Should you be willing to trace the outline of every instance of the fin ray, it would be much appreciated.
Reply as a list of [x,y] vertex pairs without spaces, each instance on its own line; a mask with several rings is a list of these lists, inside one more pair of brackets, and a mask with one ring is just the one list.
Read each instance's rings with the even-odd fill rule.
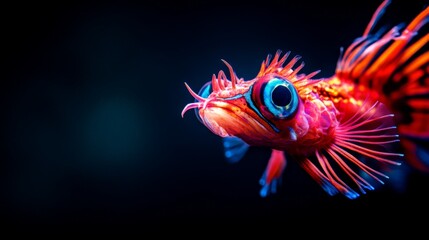
[[[395,115],[395,119],[399,134],[402,139],[409,139],[402,145],[411,165],[425,172],[429,172],[429,164],[422,156],[426,154],[419,154],[411,150],[423,152],[429,151],[428,147],[422,147],[429,145],[429,102],[429,50],[428,46],[429,36],[427,32],[429,19],[429,6],[425,6],[409,23],[401,23],[389,29],[381,28],[378,32],[374,31],[374,26],[385,11],[389,1],[385,0],[374,14],[363,35],[355,40],[344,52],[338,60],[334,77],[346,81],[350,81],[367,89],[378,97]],[[424,139],[423,144],[415,142],[415,138]]]
[[367,190],[374,190],[375,186],[370,180],[379,184],[384,184],[381,178],[390,178],[385,172],[394,167],[401,164],[403,154],[392,151],[394,150],[399,141],[399,136],[395,127],[394,128],[393,114],[388,113],[386,107],[379,102],[373,103],[366,101],[356,114],[347,119],[343,119],[336,131],[336,137],[333,143],[329,146],[323,149],[317,150],[314,158],[305,160],[305,164],[301,164],[308,173],[321,185],[324,190],[330,194],[338,192],[351,199],[359,197],[359,192],[365,194]]

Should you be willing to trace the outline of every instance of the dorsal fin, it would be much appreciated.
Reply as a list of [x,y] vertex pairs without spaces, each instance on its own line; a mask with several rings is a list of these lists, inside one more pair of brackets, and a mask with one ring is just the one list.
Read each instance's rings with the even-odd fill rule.
[[389,107],[395,114],[399,132],[408,161],[414,167],[423,171],[429,172],[429,162],[423,158],[428,154],[429,136],[429,52],[428,47],[429,35],[428,31],[429,13],[428,5],[413,19],[408,23],[400,24],[389,29],[384,28],[373,34],[373,28],[390,2],[385,0],[375,13],[371,21],[361,37],[356,39],[346,50],[337,63],[335,77],[344,81],[352,81],[359,85],[368,89],[372,92],[377,93],[379,100]]

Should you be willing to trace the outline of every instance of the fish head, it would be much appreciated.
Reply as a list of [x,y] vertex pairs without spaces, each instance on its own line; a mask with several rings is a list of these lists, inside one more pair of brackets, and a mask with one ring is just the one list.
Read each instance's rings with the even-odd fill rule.
[[224,61],[230,72],[230,79],[227,78],[224,72],[220,71],[218,75],[213,75],[212,80],[204,84],[197,94],[185,83],[190,94],[195,98],[195,102],[187,104],[182,112],[182,117],[188,110],[193,109],[201,123],[215,134],[222,137],[235,136],[240,138],[251,145],[275,147],[280,140],[285,143],[296,141],[308,131],[308,124],[304,117],[305,113],[302,98],[303,90],[309,90],[308,86],[311,81],[307,75],[297,75],[298,71],[302,68],[304,64],[292,71],[293,65],[298,61],[299,57],[295,57],[284,67],[282,66],[288,54],[280,58],[280,52],[277,52],[272,62],[265,60],[258,75],[253,79],[247,81],[237,77],[230,64]]

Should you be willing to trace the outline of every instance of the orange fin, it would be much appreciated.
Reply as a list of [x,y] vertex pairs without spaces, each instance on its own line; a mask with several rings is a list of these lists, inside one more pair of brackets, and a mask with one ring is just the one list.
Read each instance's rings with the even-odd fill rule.
[[280,183],[282,174],[286,166],[286,159],[284,154],[283,151],[273,149],[268,164],[264,173],[260,180],[260,185],[261,183],[262,187],[260,191],[260,196],[265,197],[270,193],[275,193],[277,190],[277,185]]
[[397,153],[393,151],[399,142],[399,137],[396,130],[393,119],[393,114],[389,114],[380,102],[376,102],[372,104],[365,102],[357,113],[348,119],[344,119],[336,130],[334,142],[327,148],[316,151],[315,157],[302,160],[301,165],[322,187],[328,194],[333,195],[339,192],[351,199],[355,199],[360,195],[359,192],[365,194],[367,190],[375,190],[374,183],[384,184],[382,178],[389,178],[383,170],[388,169],[386,166],[391,166],[400,165],[403,155],[402,153]]
[[374,26],[390,2],[386,0],[380,6],[374,15],[370,23],[361,37],[356,39],[346,50],[343,56],[339,58],[334,76],[344,81],[352,81],[378,95],[378,100],[388,106],[394,114],[399,133],[404,142],[403,146],[409,163],[416,168],[429,173],[429,163],[421,156],[427,156],[429,141],[429,52],[428,48],[429,36],[428,30],[429,14],[429,7],[425,6],[419,14],[408,23],[398,25],[390,29],[386,29],[373,33]]

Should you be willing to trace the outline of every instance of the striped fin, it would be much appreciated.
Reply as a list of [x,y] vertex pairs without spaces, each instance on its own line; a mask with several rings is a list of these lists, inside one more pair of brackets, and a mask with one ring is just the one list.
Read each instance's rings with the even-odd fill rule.
[[367,190],[374,190],[376,187],[384,184],[383,179],[389,179],[388,173],[390,169],[395,170],[402,162],[403,154],[395,151],[397,145],[399,141],[393,119],[393,114],[389,113],[383,104],[379,102],[365,102],[361,107],[358,112],[351,117],[342,121],[336,132],[336,137],[334,142],[329,147],[316,151],[315,156],[299,161],[301,165],[310,175],[328,194],[333,195],[340,193],[350,199],[354,199],[360,196],[361,193],[365,194]]
[[337,63],[335,77],[345,81],[352,81],[378,94],[379,100],[388,106],[396,114],[398,129],[407,159],[410,164],[420,170],[429,172],[429,161],[425,159],[429,151],[427,147],[429,143],[429,54],[428,46],[429,36],[428,30],[429,14],[428,5],[412,20],[408,23],[398,25],[390,29],[383,29],[373,34],[374,27],[390,2],[386,0],[380,5],[362,36],[354,41],[346,50]]

